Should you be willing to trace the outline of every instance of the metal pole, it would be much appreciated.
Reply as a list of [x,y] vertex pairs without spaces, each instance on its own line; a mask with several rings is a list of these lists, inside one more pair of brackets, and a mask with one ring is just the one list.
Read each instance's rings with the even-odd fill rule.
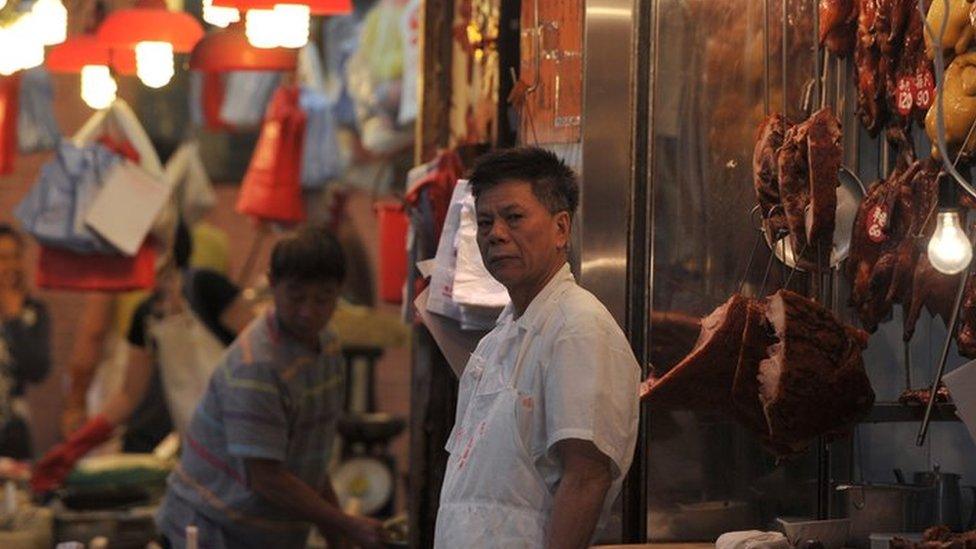
[[[917,436],[916,445],[920,447],[924,445],[931,420],[938,389],[944,374],[948,356],[958,322],[959,313],[966,285],[973,266],[971,261],[960,278],[955,298],[953,310],[948,325],[946,339],[942,351],[937,372],[930,388],[930,394],[923,420]],[[976,224],[969,231],[971,241],[976,235]]]

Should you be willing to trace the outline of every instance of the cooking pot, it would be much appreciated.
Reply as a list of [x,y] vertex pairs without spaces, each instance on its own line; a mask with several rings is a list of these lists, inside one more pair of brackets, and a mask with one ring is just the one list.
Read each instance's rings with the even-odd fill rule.
[[[921,471],[914,474],[914,483],[919,486],[921,490],[917,497],[917,502],[915,508],[915,524],[920,528],[942,524],[957,532],[972,529],[976,520],[976,501],[974,501],[972,512],[967,522],[963,522],[962,499],[962,488],[960,484],[960,475],[941,471],[938,465],[931,471]],[[972,490],[976,499],[976,487],[968,487]]]
[[844,495],[844,507],[851,522],[848,545],[860,549],[867,549],[870,545],[870,534],[880,532],[907,532],[912,524],[911,516],[912,502],[919,489],[910,485],[862,483],[858,484],[842,485],[835,488]]

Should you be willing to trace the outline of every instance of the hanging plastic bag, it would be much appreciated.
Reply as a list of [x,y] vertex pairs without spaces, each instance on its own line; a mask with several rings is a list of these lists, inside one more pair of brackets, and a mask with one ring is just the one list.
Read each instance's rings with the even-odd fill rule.
[[219,117],[222,123],[233,128],[254,128],[262,125],[262,115],[266,110],[272,97],[280,82],[280,73],[271,71],[230,71],[223,76],[224,95]]
[[452,318],[460,322],[462,318],[460,306],[453,300],[453,288],[457,254],[455,237],[460,225],[461,211],[465,196],[470,192],[466,181],[461,180],[455,185],[438,244],[433,267],[431,272],[430,291],[427,303],[428,311]]
[[216,205],[216,195],[211,181],[205,169],[199,150],[199,142],[192,140],[180,145],[170,158],[165,167],[165,176],[173,186],[182,219],[191,226],[201,220]]
[[420,53],[419,48],[420,32],[419,34],[420,0],[409,0],[403,9],[400,21],[400,32],[403,42],[403,61],[401,94],[397,124],[404,125],[411,123],[417,118],[419,105],[418,88],[419,62]]
[[155,284],[155,272],[156,254],[154,245],[147,239],[135,257],[101,254],[81,254],[61,249],[41,245],[36,276],[36,283],[39,288],[58,290],[91,291],[104,291],[119,292],[152,288]]
[[481,317],[493,317],[490,328],[500,312],[510,301],[509,295],[506,288],[489,274],[484,264],[477,241],[477,219],[474,196],[469,191],[463,199],[458,230],[455,236],[455,248],[457,252],[453,286],[453,300],[463,307],[472,307],[484,313]]
[[57,145],[60,139],[60,131],[53,112],[54,91],[50,75],[42,66],[23,72],[20,82],[18,129],[18,144],[20,153],[32,153],[53,150]]
[[236,207],[237,211],[267,221],[287,223],[297,223],[306,219],[300,182],[305,116],[299,105],[299,89],[294,86],[281,86],[274,95],[268,108],[259,138],[246,173],[243,179]]
[[39,178],[28,194],[14,211],[24,230],[44,245],[70,250],[80,253],[118,253],[114,248],[85,226],[84,218],[90,206],[97,196],[105,178],[121,158],[99,144],[80,148],[65,140],[57,149],[54,158],[42,167]]
[[153,221],[170,200],[172,186],[168,178],[152,176],[132,162],[122,161],[115,164],[105,178],[97,196],[88,208],[84,218],[86,225],[124,254],[128,256],[135,256],[149,232]]
[[407,235],[409,228],[409,221],[402,204],[391,202],[379,202],[374,205],[378,219],[379,241],[379,291],[380,297],[384,302],[392,304],[400,304],[403,299],[403,287],[407,277]]
[[[128,152],[123,154],[131,159],[135,158],[140,167],[151,175],[158,177],[163,177],[163,167],[158,155],[148,135],[131,107],[123,99],[116,99],[109,108],[96,112],[71,139],[76,145],[81,146],[97,142],[111,144],[110,148]],[[171,252],[178,220],[178,214],[175,202],[171,200],[160,212],[154,220],[151,233],[156,240],[161,251],[157,256],[161,264],[165,262]]]
[[324,94],[309,88],[302,88],[300,96],[300,105],[306,116],[306,121],[302,165],[301,186],[306,189],[318,189],[323,187],[327,181],[339,175],[343,170],[336,130],[336,125],[332,105]]
[[17,155],[17,136],[18,118],[19,72],[7,77],[0,77],[0,175],[12,173]]
[[352,127],[356,124],[355,106],[348,89],[347,66],[349,61],[358,49],[359,39],[362,24],[358,16],[351,15],[328,17],[322,26],[322,41],[324,45],[325,54],[323,62],[326,85],[334,101],[334,110],[337,123],[342,126]]

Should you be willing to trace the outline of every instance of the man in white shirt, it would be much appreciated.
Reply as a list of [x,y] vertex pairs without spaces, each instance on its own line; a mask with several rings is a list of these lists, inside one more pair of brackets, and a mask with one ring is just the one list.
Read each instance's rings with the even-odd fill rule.
[[469,179],[476,202],[479,247],[489,273],[506,287],[513,301],[500,316],[495,328],[480,342],[461,374],[456,422],[446,447],[450,453],[436,526],[435,547],[445,549],[463,547],[533,547],[566,548],[587,547],[600,520],[606,514],[631,463],[637,435],[639,368],[626,338],[605,307],[594,296],[576,284],[566,261],[573,216],[580,198],[576,174],[551,152],[536,148],[518,148],[491,153],[480,160]]

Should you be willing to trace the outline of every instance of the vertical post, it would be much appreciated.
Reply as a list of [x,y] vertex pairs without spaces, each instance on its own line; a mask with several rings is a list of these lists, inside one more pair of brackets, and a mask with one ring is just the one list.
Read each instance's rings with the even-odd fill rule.
[[[437,514],[440,490],[448,457],[444,447],[454,421],[457,382],[441,352],[425,328],[420,325],[414,329],[411,380],[410,422],[409,525],[410,547],[422,549],[433,546],[434,526]],[[420,12],[420,72],[418,80],[420,105],[415,130],[415,163],[419,164],[433,159],[439,149],[449,145],[449,106],[451,98],[452,30],[454,15],[454,0],[422,0]]]

